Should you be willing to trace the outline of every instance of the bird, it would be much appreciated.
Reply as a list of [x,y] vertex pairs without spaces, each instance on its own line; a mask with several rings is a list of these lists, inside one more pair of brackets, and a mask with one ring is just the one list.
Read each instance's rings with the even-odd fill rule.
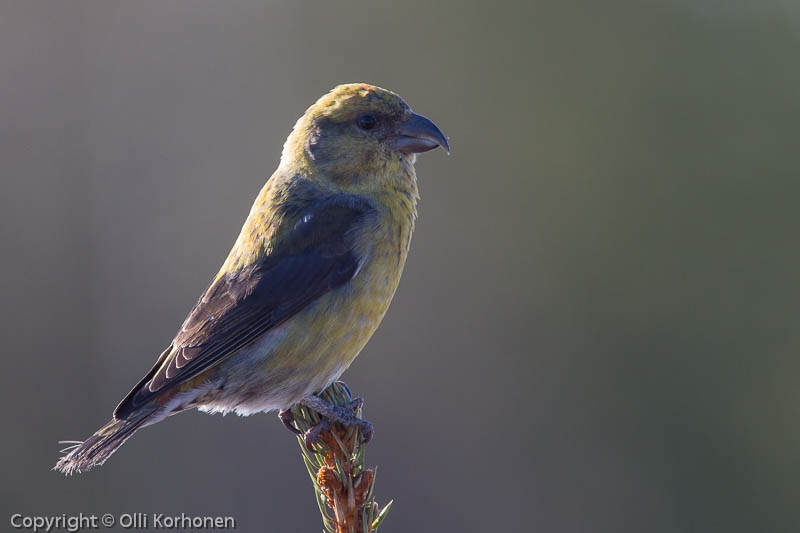
[[259,193],[226,260],[186,318],[175,337],[150,369],[116,407],[111,420],[85,441],[71,441],[53,469],[68,474],[83,472],[102,464],[138,430],[180,412],[195,408],[208,413],[234,413],[246,415],[276,410],[286,426],[292,430],[290,407],[300,403],[318,412],[325,421],[360,425],[367,439],[372,433],[371,425],[346,409],[328,404],[317,395],[342,375],[377,329],[389,307],[404,268],[417,215],[419,195],[415,166],[417,155],[440,147],[450,154],[448,139],[433,121],[413,111],[397,93],[365,82],[338,85],[309,107],[297,121],[284,144],[279,165]]

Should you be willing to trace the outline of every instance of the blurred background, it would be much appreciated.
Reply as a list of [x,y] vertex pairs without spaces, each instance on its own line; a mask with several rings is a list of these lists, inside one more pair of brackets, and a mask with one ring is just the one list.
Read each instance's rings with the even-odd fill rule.
[[153,363],[228,252],[256,194],[278,163],[282,143],[294,122],[315,99],[340,82],[367,81],[394,90],[451,136],[452,157],[438,151],[419,157],[420,217],[403,281],[384,323],[344,379],[366,400],[365,415],[377,428],[367,461],[381,466],[375,491],[379,501],[396,500],[383,531],[710,532],[787,532],[800,530],[800,331],[798,126],[800,122],[800,4],[790,0],[757,2],[704,0],[483,2],[327,2],[195,1],[8,2],[0,5],[0,263],[3,468],[0,516],[128,512],[234,516],[240,531],[319,531],[322,527],[296,443],[273,414],[246,418],[185,413],[139,433],[104,467],[70,479],[50,471],[63,439],[85,438],[108,419],[116,403]]

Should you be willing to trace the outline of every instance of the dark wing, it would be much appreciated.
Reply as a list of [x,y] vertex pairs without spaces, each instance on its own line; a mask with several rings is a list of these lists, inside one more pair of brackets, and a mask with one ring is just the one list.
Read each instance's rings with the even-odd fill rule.
[[190,313],[172,344],[161,356],[153,368],[122,401],[115,411],[114,416],[122,419],[165,389],[191,379],[259,338],[269,330],[279,325],[329,291],[348,282],[358,271],[360,258],[353,248],[352,233],[371,208],[367,202],[346,195],[338,195],[319,202],[301,213],[293,229],[283,238],[270,255],[258,263],[220,277],[212,283]]

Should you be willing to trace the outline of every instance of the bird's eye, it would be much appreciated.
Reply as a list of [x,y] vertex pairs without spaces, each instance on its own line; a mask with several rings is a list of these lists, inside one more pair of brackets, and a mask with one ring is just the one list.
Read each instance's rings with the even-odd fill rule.
[[370,115],[363,115],[358,118],[358,126],[363,130],[368,130],[373,129],[377,122],[374,116]]

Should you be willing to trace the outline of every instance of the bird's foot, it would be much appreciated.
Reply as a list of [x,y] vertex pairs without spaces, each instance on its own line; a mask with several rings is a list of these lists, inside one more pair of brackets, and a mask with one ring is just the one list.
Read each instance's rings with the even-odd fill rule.
[[321,418],[319,423],[304,433],[303,438],[307,448],[313,451],[313,444],[319,441],[322,432],[330,429],[332,423],[338,423],[346,428],[356,426],[361,432],[363,443],[368,443],[373,437],[374,429],[371,423],[355,415],[364,403],[363,398],[358,397],[344,405],[338,406],[325,401],[314,395],[302,399],[300,403],[319,414]]

